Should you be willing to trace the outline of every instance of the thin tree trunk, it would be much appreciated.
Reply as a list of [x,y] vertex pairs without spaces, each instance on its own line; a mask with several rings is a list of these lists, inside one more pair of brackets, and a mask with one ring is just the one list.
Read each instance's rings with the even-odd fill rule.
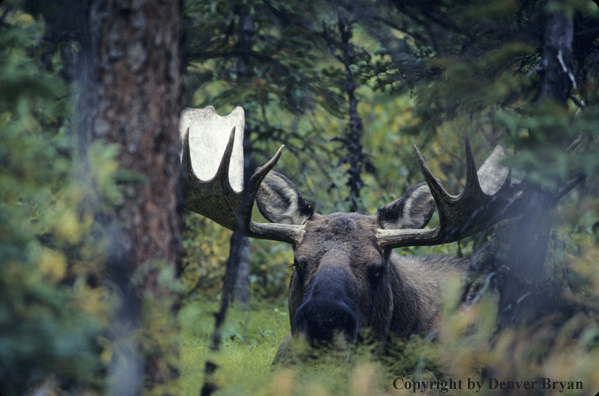
[[353,36],[352,27],[350,23],[340,10],[338,17],[338,28],[340,33],[342,54],[338,58],[343,64],[345,68],[345,81],[344,90],[347,96],[347,102],[349,109],[349,124],[345,135],[342,141],[347,155],[341,162],[349,164],[347,185],[350,190],[349,200],[350,204],[349,209],[350,212],[358,212],[360,194],[364,184],[361,177],[362,167],[365,162],[365,156],[363,151],[362,140],[363,128],[362,121],[358,113],[358,100],[356,95],[357,85],[350,67],[356,63],[355,50],[351,42]]
[[[222,328],[225,322],[230,302],[236,299],[243,303],[249,302],[249,277],[250,255],[250,239],[239,232],[234,232],[230,239],[230,251],[226,266],[226,269],[221,296],[221,303],[219,311],[215,315],[215,327],[212,337],[211,351],[216,352],[220,351]],[[249,7],[244,5],[237,8],[236,13],[239,17],[237,50],[242,53],[250,51],[253,45],[253,37],[255,33],[253,22]],[[218,390],[214,376],[219,366],[211,360],[207,360],[205,366],[205,380],[200,393],[201,396],[209,396]],[[251,131],[246,122],[244,129],[244,140],[243,144],[244,154],[244,186],[249,186],[250,170],[250,137]],[[242,82],[253,75],[248,56],[243,54],[237,61],[237,83]],[[238,225],[243,226],[242,216],[238,214]],[[250,116],[246,110],[246,119]]]
[[[141,183],[122,182],[125,203],[107,211],[105,203],[96,208],[109,243],[106,256],[108,277],[121,297],[121,304],[111,327],[113,342],[117,345],[110,369],[109,393],[115,395],[138,395],[144,386],[151,388],[158,384],[167,384],[178,377],[176,363],[166,361],[165,351],[143,351],[134,332],[142,323],[141,296],[151,296],[164,301],[165,293],[172,303],[164,314],[170,316],[174,324],[179,297],[171,291],[166,291],[158,285],[158,264],[173,267],[177,277],[180,272],[180,253],[182,237],[178,119],[181,91],[179,36],[181,8],[179,2],[135,2],[116,0],[88,0],[87,27],[82,47],[82,65],[79,78],[81,93],[78,108],[80,120],[78,126],[79,147],[82,163],[86,164],[92,143],[99,140],[118,145],[120,151],[117,157],[120,168],[143,178]],[[130,281],[134,272],[139,278],[134,287]]]
[[235,242],[239,244],[237,261],[239,262],[234,288],[233,299],[243,304],[249,304],[249,290],[250,284],[249,285],[250,264],[250,239],[240,234],[238,242],[235,241],[233,236],[231,239],[231,245]]
[[[245,304],[249,303],[249,298],[250,248],[250,239],[241,235],[232,235],[230,244],[237,243],[241,244],[235,249],[230,250],[238,255],[234,258],[230,258],[238,261],[238,268],[233,295],[233,299]],[[239,20],[236,49],[242,53],[249,53],[253,47],[255,31],[253,19],[248,6],[239,6],[236,11],[239,16]],[[248,185],[251,168],[251,129],[247,122],[244,131],[244,140],[243,144],[244,152],[244,184]],[[239,57],[237,64],[237,83],[243,83],[254,75],[248,55],[243,55]],[[246,109],[246,120],[252,115]]]
[[[549,11],[546,17],[544,40],[542,56],[542,76],[539,89],[538,100],[540,102],[548,98],[552,99],[559,103],[565,103],[569,95],[571,90],[575,85],[575,80],[571,69],[572,57],[572,45],[574,33],[573,17],[562,11]],[[551,8],[564,5],[562,0],[549,0],[547,7]]]

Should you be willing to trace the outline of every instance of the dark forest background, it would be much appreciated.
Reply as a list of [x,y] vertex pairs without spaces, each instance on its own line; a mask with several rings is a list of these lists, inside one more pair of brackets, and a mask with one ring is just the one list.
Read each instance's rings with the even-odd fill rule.
[[[449,378],[582,381],[585,389],[567,393],[585,395],[599,392],[599,155],[599,8],[596,1],[578,0],[270,1],[7,0],[0,4],[0,391],[5,395],[109,395],[250,394],[393,394],[394,377],[424,380]],[[350,211],[371,214],[423,179],[412,146],[416,143],[432,171],[450,193],[459,193],[465,181],[464,137],[469,135],[478,165],[500,144],[505,149],[513,179],[521,181],[526,197],[519,216],[458,244],[402,249],[401,254],[470,254],[475,264],[465,284],[477,297],[465,310],[457,304],[467,293],[457,287],[449,297],[438,332],[397,341],[397,349],[380,358],[366,344],[341,363],[330,356],[303,366],[270,369],[276,348],[290,327],[285,298],[294,254],[289,246],[276,242],[248,240],[184,209],[180,174],[179,112],[186,107],[202,108],[211,104],[223,116],[238,106],[245,108],[245,174],[266,162],[283,143],[287,147],[276,169],[293,181],[318,212]],[[211,344],[215,312],[231,302],[227,320],[218,330],[223,336],[218,348]],[[223,280],[233,291],[223,293]]]

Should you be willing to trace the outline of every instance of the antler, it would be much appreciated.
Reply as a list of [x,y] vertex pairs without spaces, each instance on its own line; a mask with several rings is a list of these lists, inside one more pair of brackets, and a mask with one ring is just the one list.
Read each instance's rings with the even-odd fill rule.
[[405,230],[387,229],[377,229],[377,240],[383,249],[411,246],[428,246],[452,242],[474,234],[498,222],[516,214],[515,205],[520,195],[518,190],[511,188],[510,174],[507,168],[498,166],[500,161],[505,155],[501,147],[497,146],[491,155],[481,167],[477,175],[475,163],[468,136],[466,138],[465,145],[467,165],[466,185],[463,192],[458,196],[449,195],[430,171],[418,149],[414,145],[421,169],[436,204],[439,215],[439,224],[435,230],[421,230],[409,229]]
[[[185,207],[209,218],[228,229],[241,231],[246,235],[254,238],[274,240],[295,244],[303,231],[303,226],[280,224],[264,224],[251,221],[252,210],[256,194],[262,181],[280,158],[284,145],[279,149],[272,159],[263,166],[257,169],[250,179],[247,191],[242,191],[243,167],[238,165],[243,163],[243,154],[241,144],[235,146],[236,128],[238,137],[243,137],[243,120],[232,128],[222,158],[213,177],[206,181],[200,180],[193,168],[199,169],[199,173],[205,175],[211,171],[207,169],[214,160],[215,153],[219,151],[219,141],[211,135],[223,133],[222,126],[226,124],[226,117],[219,117],[212,106],[202,110],[195,110],[197,118],[202,118],[201,123],[194,123],[184,116],[180,127],[185,130],[183,138],[184,142],[182,160],[185,171]],[[201,147],[200,154],[196,152],[193,161],[190,146],[190,130],[193,126],[194,139]],[[230,116],[243,117],[243,110],[238,107]],[[216,119],[217,123],[210,126],[206,119]],[[234,166],[231,168],[234,146],[236,147]],[[235,191],[230,181],[239,181],[236,186],[239,191]]]

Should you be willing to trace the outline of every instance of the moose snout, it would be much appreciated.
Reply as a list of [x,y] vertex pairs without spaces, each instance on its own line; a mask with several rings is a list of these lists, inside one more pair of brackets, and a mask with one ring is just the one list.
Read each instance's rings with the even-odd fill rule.
[[337,334],[342,333],[351,343],[356,340],[358,332],[357,307],[358,297],[358,290],[355,280],[342,268],[331,267],[322,268],[316,273],[308,286],[302,303],[296,311],[295,318],[297,330],[312,340],[332,341]]

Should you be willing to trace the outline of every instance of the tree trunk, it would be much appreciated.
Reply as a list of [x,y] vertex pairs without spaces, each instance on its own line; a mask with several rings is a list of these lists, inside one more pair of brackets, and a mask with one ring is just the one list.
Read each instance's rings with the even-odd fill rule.
[[366,161],[362,144],[363,125],[357,109],[359,102],[356,95],[357,85],[354,79],[353,73],[350,67],[356,63],[355,49],[351,43],[353,35],[352,26],[348,19],[340,9],[338,17],[338,28],[340,33],[342,54],[337,57],[343,64],[345,68],[345,83],[344,90],[347,96],[347,102],[349,110],[349,124],[345,135],[342,141],[347,154],[340,162],[349,164],[347,185],[351,191],[348,199],[350,203],[349,208],[350,212],[359,212],[359,197],[364,184],[361,177],[362,167]]
[[233,298],[235,300],[245,304],[249,304],[249,291],[250,283],[249,285],[250,263],[250,239],[240,234],[236,237],[232,235],[230,244],[238,243],[239,245],[237,249],[231,249],[237,253],[236,261],[238,261],[238,269],[236,277]]
[[[542,57],[542,76],[539,89],[538,100],[539,102],[549,98],[559,103],[565,103],[571,91],[575,84],[574,76],[571,70],[572,54],[572,45],[574,33],[573,20],[572,16],[561,10],[549,10],[546,16],[545,30]],[[565,6],[563,0],[549,0],[547,7]]]
[[[120,396],[140,394],[142,385],[150,388],[157,384],[167,384],[178,376],[176,363],[166,362],[165,351],[141,351],[141,344],[134,336],[134,330],[142,324],[142,300],[170,301],[163,314],[169,316],[174,327],[178,296],[161,288],[157,281],[160,266],[173,267],[175,276],[179,277],[182,234],[178,120],[180,109],[181,83],[179,46],[180,2],[152,2],[116,0],[89,0],[85,36],[82,45],[80,76],[81,93],[78,107],[79,117],[78,133],[80,154],[83,164],[87,162],[90,145],[99,139],[119,146],[118,159],[121,168],[142,177],[143,183],[122,182],[125,203],[99,215],[109,241],[106,264],[109,280],[116,285],[122,303],[111,327],[113,341],[117,346],[110,370],[109,393]],[[136,273],[135,287],[131,282],[131,276]],[[144,334],[152,334],[147,328]]]
[[526,193],[526,203],[523,208],[521,217],[497,231],[501,246],[507,251],[499,255],[497,268],[501,275],[499,285],[498,324],[505,327],[533,320],[548,313],[555,308],[557,293],[550,289],[551,285],[543,284],[542,280],[551,229],[551,218],[550,213],[555,204],[554,196],[543,191],[530,189]]
[[[239,56],[237,64],[237,82],[242,83],[253,76],[254,72],[251,67],[248,53],[252,50],[255,32],[253,20],[249,7],[245,6],[239,6],[236,12],[239,16],[239,20],[236,49],[243,55]],[[249,303],[249,298],[250,248],[250,242],[249,238],[241,235],[233,235],[230,240],[231,245],[239,242],[239,246],[231,249],[231,253],[235,253],[237,257],[230,257],[229,260],[236,260],[238,263],[238,267],[233,295],[233,299],[245,304]],[[243,144],[244,152],[244,185],[248,185],[251,172],[251,129],[246,121],[244,132],[244,140]],[[246,120],[251,116],[250,112],[246,110]]]
[[[558,292],[551,289],[555,286],[541,283],[551,231],[551,212],[555,205],[555,198],[552,194],[545,192],[539,187],[532,186],[526,193],[527,205],[520,218],[499,232],[507,248],[505,253],[499,261],[500,267],[504,269],[499,287],[500,296],[498,316],[498,324],[507,326],[535,319],[550,312],[556,306]],[[573,29],[572,16],[562,11],[555,11],[549,8],[546,18],[542,64],[543,69],[536,103],[549,99],[564,105],[574,84],[574,77],[571,70]],[[564,144],[564,140],[559,136],[552,136],[552,141],[544,144]],[[563,5],[562,0],[550,0],[547,7]]]
[[[226,266],[226,270],[222,289],[220,310],[215,314],[215,327],[212,337],[211,352],[220,352],[222,329],[226,319],[229,303],[236,299],[241,302],[245,303],[249,302],[249,277],[250,255],[250,239],[239,232],[234,232],[230,239],[230,251]],[[253,22],[249,7],[245,5],[240,5],[234,11],[239,17],[236,50],[239,54],[237,65],[237,83],[242,82],[254,75],[250,63],[248,54],[253,45],[253,37],[255,33]],[[219,389],[216,384],[215,373],[219,366],[211,360],[207,360],[205,364],[205,377],[200,396],[210,396]],[[251,130],[246,122],[244,129],[244,140],[243,144],[244,156],[244,186],[248,186],[250,177],[250,138]],[[236,214],[238,225],[242,226],[240,214]],[[249,113],[247,110],[244,116],[249,117]]]

